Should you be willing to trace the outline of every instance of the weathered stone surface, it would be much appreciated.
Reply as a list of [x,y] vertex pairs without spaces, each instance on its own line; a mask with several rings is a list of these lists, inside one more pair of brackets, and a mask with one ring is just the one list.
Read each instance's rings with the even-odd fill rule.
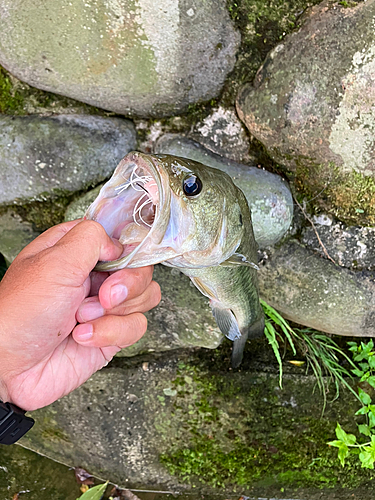
[[[321,240],[331,258],[339,265],[347,268],[375,270],[375,228],[371,227],[355,227],[347,226],[342,223],[335,223],[329,218],[315,217],[315,226]],[[308,227],[303,230],[302,239],[304,244],[323,256],[325,255],[322,247],[318,240],[315,232],[312,227]]]
[[308,326],[321,331],[339,335],[360,336],[375,336],[375,273],[353,272],[335,265],[327,259],[323,258],[294,241],[291,241],[269,252],[259,273],[261,296],[285,317],[297,323]]
[[257,75],[253,86],[247,84],[240,93],[237,102],[238,112],[252,134],[264,144],[275,159],[292,169],[302,165],[327,164],[332,161],[343,172],[357,171],[363,174],[375,176],[374,132],[375,128],[375,44],[373,20],[375,13],[375,2],[370,0],[365,2],[359,2],[350,8],[342,3],[324,2],[313,8],[299,32],[291,34],[269,54]]
[[212,113],[196,125],[193,132],[192,137],[208,149],[215,153],[238,162],[247,158],[249,151],[250,142],[245,128],[239,119],[234,110],[221,107],[213,110]]
[[228,72],[233,68],[240,37],[232,25],[224,0],[211,0],[194,4],[187,0],[180,1],[166,0],[155,2],[149,0],[127,1],[108,0],[83,3],[79,0],[63,1],[46,0],[39,4],[29,0],[4,0],[0,6],[0,29],[3,35],[0,42],[0,63],[13,74],[33,86],[60,94],[122,114],[135,114],[141,116],[149,116],[175,114],[196,101],[209,99],[218,95]]
[[29,243],[39,235],[39,233],[35,231],[30,223],[22,221],[21,217],[9,210],[8,212],[0,216],[0,252],[10,264],[20,251]]
[[[265,365],[268,374],[258,365],[258,371],[229,372],[225,366],[229,358],[209,369],[203,352],[199,357],[181,355],[179,360],[165,356],[156,360],[141,360],[136,364],[122,359],[97,373],[79,389],[46,408],[33,412],[36,424],[22,441],[23,445],[69,465],[78,465],[103,478],[107,478],[121,486],[177,492],[222,493],[234,493],[255,497],[279,497],[280,488],[286,488],[285,498],[296,497],[287,486],[332,486],[337,483],[354,487],[369,481],[372,472],[355,468],[347,478],[348,472],[340,466],[336,451],[325,444],[333,438],[337,419],[347,431],[355,430],[353,416],[359,405],[350,393],[343,391],[341,399],[329,405],[322,420],[322,398],[314,390],[316,380],[312,376],[284,375],[283,391],[278,387],[278,373],[268,373],[272,362]],[[358,498],[370,500],[371,487],[363,496]],[[297,498],[322,498],[300,494]],[[337,498],[324,491],[324,498]],[[341,499],[348,492],[343,489]]]
[[135,129],[130,121],[117,118],[108,118],[80,115],[61,115],[48,117],[30,116],[18,117],[0,116],[0,205],[45,198],[51,195],[62,192],[73,192],[98,183],[110,175],[121,158],[128,152],[135,148]]
[[167,134],[159,139],[156,148],[156,152],[185,157],[224,171],[231,176],[235,183],[245,194],[251,210],[254,233],[256,241],[261,248],[274,244],[281,239],[290,226],[293,216],[293,199],[287,183],[280,177],[264,170],[237,163],[212,153],[204,148],[199,144],[184,137]]

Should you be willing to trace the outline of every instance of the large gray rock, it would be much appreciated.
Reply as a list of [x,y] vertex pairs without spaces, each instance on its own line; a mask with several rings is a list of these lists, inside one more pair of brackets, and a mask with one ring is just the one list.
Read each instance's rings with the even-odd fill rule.
[[41,3],[30,0],[3,0],[0,5],[0,63],[18,78],[38,88],[67,96],[117,113],[149,116],[175,114],[199,100],[207,100],[218,95],[226,76],[233,68],[240,37],[235,30],[227,12],[225,0],[209,0],[202,2],[164,0],[156,2],[149,0],[107,0],[100,2],[83,2],[79,0],[45,0]]
[[117,164],[125,154],[135,148],[135,129],[130,121],[117,118],[106,118],[82,115],[59,115],[48,117],[36,116],[0,117],[0,205],[35,200],[42,200],[49,196],[63,193],[71,193],[96,184],[110,175]]
[[300,324],[331,334],[363,337],[368,336],[375,337],[375,277],[373,273],[360,272],[356,273],[340,267],[303,246],[295,241],[290,241],[279,248],[268,251],[258,274],[260,282],[260,290],[262,298],[279,311],[286,318]]
[[[329,217],[320,216],[315,218],[315,227],[319,235],[319,237],[330,257],[339,265],[351,269],[357,269],[375,270],[375,227],[366,227],[348,226],[339,222],[334,223]],[[319,241],[313,228],[310,226],[304,229],[302,233],[302,242],[307,246],[325,256],[323,249]]]
[[375,0],[355,3],[351,8],[344,2],[324,2],[313,8],[299,32],[291,34],[267,56],[254,81],[254,86],[247,84],[239,94],[237,104],[238,112],[252,134],[266,146],[271,156],[293,170],[319,164],[329,166],[326,183],[334,176],[334,165],[344,173],[354,170],[363,174],[375,176],[375,153],[374,142],[375,120],[375,41],[373,20],[375,13]]
[[281,239],[289,228],[293,217],[293,199],[288,185],[281,177],[261,169],[234,162],[209,151],[197,143],[182,136],[177,136],[170,134],[166,134],[158,140],[155,152],[175,155],[188,158],[218,169],[224,171],[231,176],[236,185],[242,190],[246,197],[250,207],[255,238],[261,248],[274,244]]
[[[329,403],[322,419],[323,401],[317,392],[312,398],[316,382],[313,376],[284,375],[283,391],[278,387],[278,373],[270,373],[272,358],[252,371],[231,372],[226,369],[230,359],[220,360],[211,369],[207,368],[213,355],[207,352],[198,357],[188,357],[182,353],[178,360],[170,355],[151,360],[140,359],[138,364],[122,359],[97,373],[79,389],[48,407],[34,412],[35,426],[22,440],[23,445],[66,464],[83,467],[102,478],[107,479],[123,487],[166,491],[174,493],[189,492],[194,499],[205,493],[217,494],[214,498],[237,498],[241,495],[264,498],[280,498],[280,488],[285,489],[282,498],[318,499],[351,498],[370,500],[373,494],[371,486],[363,490],[361,496],[351,496],[352,492],[342,488],[338,497],[330,491],[312,488],[338,485],[352,488],[370,481],[373,472],[351,463],[350,473],[339,464],[336,450],[327,446],[326,442],[335,438],[334,430],[338,419],[347,431],[355,431],[354,413],[361,406],[349,391],[343,391],[341,398],[333,404]],[[310,486],[310,490],[292,491],[297,485]],[[253,360],[263,353],[256,351]]]

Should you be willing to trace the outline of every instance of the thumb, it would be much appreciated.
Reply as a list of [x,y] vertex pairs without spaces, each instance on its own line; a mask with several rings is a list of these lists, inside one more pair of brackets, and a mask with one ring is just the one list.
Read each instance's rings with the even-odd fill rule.
[[44,252],[53,252],[53,256],[67,276],[71,276],[74,280],[74,284],[80,283],[85,280],[98,261],[111,261],[119,258],[123,251],[122,245],[116,240],[111,239],[100,224],[94,221],[85,220],[80,222],[71,229],[51,248]]

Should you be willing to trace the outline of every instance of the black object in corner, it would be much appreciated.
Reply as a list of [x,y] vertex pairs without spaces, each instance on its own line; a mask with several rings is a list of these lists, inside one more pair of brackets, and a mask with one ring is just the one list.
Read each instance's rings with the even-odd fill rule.
[[25,416],[25,411],[10,403],[2,403],[0,400],[0,444],[10,445],[16,442],[31,429],[35,422],[32,418]]

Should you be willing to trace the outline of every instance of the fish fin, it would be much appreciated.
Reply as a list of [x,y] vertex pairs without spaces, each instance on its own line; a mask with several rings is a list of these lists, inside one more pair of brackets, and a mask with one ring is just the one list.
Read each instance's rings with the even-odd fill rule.
[[231,364],[232,368],[238,368],[242,362],[244,349],[247,341],[248,339],[248,333],[246,333],[241,335],[241,337],[235,340],[234,339],[231,357]]
[[246,256],[242,255],[243,254],[234,253],[233,255],[219,265],[225,267],[245,266],[253,268],[259,271],[259,267],[254,263],[248,260],[247,260]]
[[238,368],[242,361],[244,348],[245,348],[248,338],[252,339],[257,338],[263,335],[265,326],[264,321],[264,317],[263,312],[259,319],[255,321],[252,325],[243,332],[240,338],[234,340],[231,358],[231,362],[232,368]]
[[211,301],[210,303],[213,315],[219,328],[224,335],[228,338],[233,341],[241,337],[241,333],[239,329],[237,321],[234,315],[231,310],[219,306],[217,301]]
[[198,278],[196,277],[190,277],[191,280],[197,289],[205,296],[212,300],[217,300],[213,291],[203,282]]

